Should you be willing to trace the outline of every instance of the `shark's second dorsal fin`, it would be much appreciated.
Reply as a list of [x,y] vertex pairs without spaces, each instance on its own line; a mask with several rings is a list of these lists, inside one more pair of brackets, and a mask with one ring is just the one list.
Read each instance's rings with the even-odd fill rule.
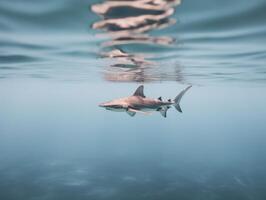
[[136,90],[133,95],[134,96],[140,96],[144,98],[145,98],[145,96],[143,92],[144,86],[142,85],[140,85]]

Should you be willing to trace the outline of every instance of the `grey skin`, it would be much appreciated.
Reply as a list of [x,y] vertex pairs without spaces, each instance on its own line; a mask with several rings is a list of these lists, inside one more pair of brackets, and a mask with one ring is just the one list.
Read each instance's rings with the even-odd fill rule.
[[168,101],[163,101],[160,96],[158,99],[146,98],[143,92],[144,86],[142,85],[137,88],[137,89],[133,95],[131,96],[113,100],[108,102],[102,103],[98,106],[102,107],[106,108],[104,109],[120,112],[125,112],[131,116],[133,117],[136,113],[149,114],[151,113],[146,111],[159,111],[163,117],[166,117],[167,111],[171,106],[175,107],[177,111],[182,112],[180,105],[179,106],[182,96],[192,87],[191,85],[187,87],[187,88],[183,90],[176,96],[174,100],[169,99]]

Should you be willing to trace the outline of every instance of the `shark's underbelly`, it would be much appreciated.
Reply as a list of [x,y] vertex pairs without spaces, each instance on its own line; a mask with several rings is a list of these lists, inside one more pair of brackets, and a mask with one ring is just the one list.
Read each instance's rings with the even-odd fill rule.
[[156,110],[161,107],[165,105],[157,104],[136,104],[132,106],[134,107],[134,108],[145,111],[154,110]]
[[116,112],[124,112],[126,110],[123,108],[106,108],[106,110],[110,110]]

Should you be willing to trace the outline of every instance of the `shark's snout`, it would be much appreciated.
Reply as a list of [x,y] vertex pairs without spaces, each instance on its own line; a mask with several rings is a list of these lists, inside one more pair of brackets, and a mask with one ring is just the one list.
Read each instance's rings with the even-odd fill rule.
[[104,103],[100,103],[99,106],[99,107],[110,108],[108,107],[112,107],[115,105],[111,102],[102,102]]
[[123,105],[121,105],[116,102],[111,101],[109,102],[100,103],[99,106],[100,107],[102,107],[109,110],[112,109],[123,109]]
[[106,107],[106,104],[105,103],[101,103],[97,106],[102,107]]

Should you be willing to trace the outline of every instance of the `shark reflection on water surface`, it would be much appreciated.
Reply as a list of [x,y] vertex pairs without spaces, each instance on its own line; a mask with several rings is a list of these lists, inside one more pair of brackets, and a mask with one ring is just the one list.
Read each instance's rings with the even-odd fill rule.
[[[105,31],[97,35],[108,37],[108,39],[102,42],[101,45],[103,49],[103,53],[100,53],[102,58],[110,59],[109,67],[104,72],[104,78],[109,81],[143,82],[167,80],[182,81],[179,69],[175,69],[167,74],[165,66],[162,70],[157,62],[150,61],[157,57],[152,55],[152,50],[148,55],[145,48],[149,46],[155,46],[156,48],[167,47],[175,42],[175,38],[163,35],[154,36],[148,33],[154,30],[166,28],[176,23],[176,19],[170,18],[175,13],[175,7],[181,3],[181,0],[106,0],[102,2],[92,5],[90,10],[102,18],[98,21],[94,22],[91,26],[91,28]],[[174,66],[171,62],[171,68],[179,68],[179,64]],[[133,52],[128,52],[128,47],[135,49]],[[178,77],[176,80],[173,76]]]
[[177,111],[182,112],[180,105],[180,102],[183,95],[192,87],[191,85],[186,88],[179,93],[174,99],[175,100],[168,99],[167,101],[163,101],[161,97],[157,99],[147,98],[144,94],[143,89],[144,91],[144,87],[145,86],[141,85],[136,90],[132,96],[122,98],[113,100],[108,102],[102,103],[98,106],[106,108],[105,109],[118,112],[125,112],[128,114],[133,117],[136,113],[146,114],[150,114],[150,111],[156,111],[160,112],[163,117],[167,117],[167,111],[171,106],[175,107]]

